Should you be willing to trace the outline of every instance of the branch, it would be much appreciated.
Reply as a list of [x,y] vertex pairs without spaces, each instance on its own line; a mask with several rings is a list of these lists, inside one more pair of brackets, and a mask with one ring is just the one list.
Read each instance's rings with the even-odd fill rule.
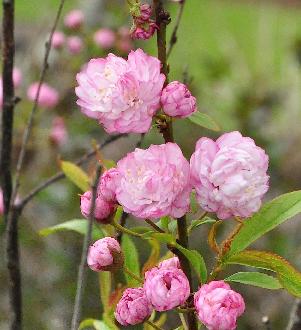
[[40,94],[41,87],[44,81],[45,76],[48,68],[48,60],[51,48],[52,41],[53,35],[55,31],[58,24],[59,19],[61,15],[65,0],[61,0],[55,19],[54,23],[51,30],[48,40],[46,43],[46,48],[42,68],[40,75],[38,87],[34,103],[30,114],[28,120],[25,131],[23,135],[22,143],[20,153],[18,159],[16,173],[15,183],[13,191],[12,200],[14,202],[16,198],[20,184],[20,177],[26,151],[27,146],[30,136],[32,130],[34,117],[38,107],[38,101]]
[[291,312],[289,322],[287,327],[286,330],[297,330],[301,329],[301,299],[296,299]]
[[75,301],[74,309],[72,319],[71,330],[77,330],[78,328],[81,315],[81,304],[86,277],[86,264],[87,256],[92,234],[92,229],[94,217],[95,203],[97,195],[97,188],[99,180],[101,173],[101,168],[102,167],[98,166],[95,180],[92,189],[92,199],[91,206],[88,223],[88,228],[86,236],[85,234],[82,250],[81,261],[79,267],[77,281],[77,287]]
[[177,16],[175,24],[169,43],[169,47],[167,53],[167,59],[168,59],[173,49],[173,48],[177,41],[177,34],[182,17],[184,9],[184,6],[186,1],[184,0],[183,0],[179,3],[179,7]]
[[[36,187],[30,192],[18,203],[17,208],[22,210],[27,204],[30,200],[34,198],[37,194],[51,185],[56,182],[64,178],[65,178],[65,173],[61,171],[59,172],[40,184]],[[93,157],[94,157],[97,151],[94,149],[93,150],[87,153],[80,158],[74,163],[79,166],[84,164]],[[120,135],[111,136],[105,140],[102,144],[99,145],[96,149],[101,149],[111,143],[123,137],[124,137],[128,136],[125,134],[118,134]]]
[[[162,0],[154,0],[154,4],[156,17],[156,23],[159,28],[157,32],[157,39],[158,57],[161,62],[161,71],[166,77],[165,86],[168,82],[168,69],[166,49],[166,27],[170,20],[170,16],[164,9]],[[186,217],[185,216],[177,220],[178,234],[179,238],[178,243],[184,247],[188,249],[188,238]],[[191,293],[193,292],[192,278],[191,274],[191,270],[189,262],[183,254],[179,250],[175,249],[174,253],[178,256],[181,266],[190,283]],[[160,127],[160,131],[164,137],[165,143],[170,142],[174,142],[173,134],[172,123],[171,119],[167,115],[167,119],[164,124],[164,125]],[[197,321],[195,315],[193,311],[189,311],[187,314],[188,328],[190,330],[198,330]],[[192,305],[192,295],[189,299],[188,303]]]

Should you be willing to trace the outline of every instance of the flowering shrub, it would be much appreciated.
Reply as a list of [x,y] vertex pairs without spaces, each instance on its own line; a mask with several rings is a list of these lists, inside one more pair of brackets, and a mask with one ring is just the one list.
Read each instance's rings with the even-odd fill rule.
[[[0,191],[0,215],[4,215],[8,229],[8,256],[18,255],[18,245],[10,252],[16,240],[17,227],[18,219],[25,205],[39,192],[52,183],[65,176],[81,190],[78,207],[84,219],[77,219],[42,230],[43,235],[63,230],[72,230],[84,235],[84,241],[72,325],[73,330],[101,324],[104,329],[118,329],[119,325],[126,326],[143,323],[146,328],[162,329],[166,320],[165,312],[174,311],[182,324],[177,329],[197,330],[200,323],[210,330],[235,330],[248,302],[228,284],[234,282],[273,290],[283,289],[297,297],[301,296],[301,273],[281,257],[273,253],[247,249],[256,240],[301,211],[301,191],[284,194],[264,204],[264,198],[269,189],[268,154],[250,137],[246,137],[237,131],[216,133],[218,139],[200,136],[189,162],[173,134],[174,121],[188,120],[203,128],[221,131],[214,119],[197,109],[197,101],[188,82],[169,81],[170,68],[168,58],[176,41],[178,25],[173,29],[169,49],[166,45],[166,31],[170,18],[161,0],[155,0],[152,5],[133,0],[128,0],[129,12],[133,19],[132,29],[125,27],[116,30],[104,27],[91,32],[92,38],[86,38],[84,30],[86,20],[82,10],[73,10],[64,17],[64,31],[55,31],[55,26],[46,47],[45,72],[50,49],[54,47],[57,56],[74,57],[78,60],[75,92],[79,109],[85,116],[96,120],[104,130],[111,135],[102,146],[92,142],[93,150],[74,163],[59,159],[58,163],[62,171],[21,199],[17,198],[23,159],[36,107],[55,109],[61,100],[61,91],[44,82],[44,70],[39,81],[31,84],[27,90],[27,97],[34,105],[18,161],[15,185],[11,181],[11,173],[4,175],[4,189]],[[79,312],[84,284],[86,265],[99,276],[103,313],[101,320],[81,319]],[[8,89],[21,86],[22,74],[9,64],[10,79],[0,79],[1,89],[0,101],[3,105],[4,133],[11,121],[6,118],[17,101]],[[139,141],[134,151],[127,153],[116,162],[103,158],[102,147],[130,133],[139,133]],[[71,140],[63,116],[54,116],[49,136],[52,145],[61,146]],[[208,226],[208,243],[213,255],[214,263],[204,259],[202,253],[206,242],[198,241],[197,251],[189,248],[189,240],[191,232]],[[148,40],[157,32],[158,58],[139,48],[134,50],[130,38]],[[151,248],[150,256],[141,268],[136,247],[138,239],[142,250],[146,244]],[[161,134],[164,142],[146,146],[143,137],[152,130]],[[243,271],[226,276],[223,271],[234,264],[256,268],[260,271]],[[86,62],[85,54],[90,41],[102,54]],[[224,221],[234,225],[233,230],[225,234],[224,240],[220,242],[218,232]],[[4,158],[1,169],[5,174],[10,164],[4,164],[12,152],[6,147],[11,143],[2,143]],[[86,172],[80,167],[88,158],[94,160]],[[128,217],[138,218],[139,226],[128,226]],[[161,245],[169,250],[164,256],[159,253]],[[19,282],[19,277],[12,275],[10,280]],[[9,260],[9,268],[15,260]],[[184,0],[177,5],[184,6]]]

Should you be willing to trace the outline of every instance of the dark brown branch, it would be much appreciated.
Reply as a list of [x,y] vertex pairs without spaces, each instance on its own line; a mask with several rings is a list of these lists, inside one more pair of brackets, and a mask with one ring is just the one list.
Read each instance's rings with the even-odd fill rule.
[[37,92],[31,112],[29,116],[25,131],[23,136],[21,148],[20,153],[18,159],[16,173],[15,183],[13,191],[12,201],[14,202],[17,195],[20,184],[20,177],[26,152],[27,145],[29,140],[33,125],[34,117],[38,107],[38,100],[40,95],[41,87],[44,81],[47,69],[48,69],[48,61],[49,55],[51,50],[52,38],[57,26],[64,6],[65,0],[61,0],[59,6],[48,40],[46,44],[46,48],[43,62],[38,85]]
[[[45,189],[54,183],[64,178],[65,178],[65,174],[61,171],[60,171],[45,181],[40,184],[30,192],[19,202],[17,206],[19,209],[23,209],[31,199],[35,197],[38,193]],[[75,162],[75,164],[79,166],[84,164],[96,155],[96,150],[93,150],[84,155]],[[128,136],[125,134],[118,134],[120,135],[111,136],[105,140],[102,144],[99,145],[97,149],[101,149],[111,143],[123,137]]]
[[293,306],[290,316],[289,322],[287,327],[286,330],[300,330],[301,328],[301,299],[296,299]]
[[86,263],[88,251],[91,240],[92,233],[92,229],[94,218],[95,203],[97,195],[97,189],[99,180],[101,173],[101,168],[102,167],[98,166],[95,179],[92,188],[92,199],[91,206],[88,223],[88,227],[87,232],[84,238],[84,242],[83,242],[81,259],[78,272],[77,283],[77,287],[74,307],[72,321],[71,326],[71,330],[78,330],[81,314],[81,307],[83,292],[85,287],[86,275]]
[[167,59],[168,59],[173,49],[173,48],[177,41],[177,33],[179,28],[183,13],[184,10],[185,0],[182,0],[179,4],[178,14],[177,15],[175,25],[173,30],[171,36],[169,43],[169,47],[167,53]]
[[[159,28],[157,32],[157,39],[158,57],[161,62],[161,71],[166,77],[165,86],[168,82],[168,76],[169,70],[167,62],[166,45],[166,27],[170,20],[170,16],[164,9],[162,0],[154,0],[154,5],[156,17],[156,23]],[[185,216],[177,220],[178,234],[179,236],[178,243],[184,247],[188,249],[188,238],[186,217]],[[190,265],[188,261],[182,253],[176,249],[174,249],[174,253],[178,256],[181,266],[189,281],[191,289],[191,292],[193,292],[193,286],[191,274],[191,270]],[[165,143],[170,142],[174,142],[172,125],[172,121],[167,117],[166,121],[160,127],[160,131],[164,137]],[[190,330],[198,330],[197,321],[195,315],[193,311],[189,311],[187,314],[188,328]],[[191,297],[189,303],[192,304]]]

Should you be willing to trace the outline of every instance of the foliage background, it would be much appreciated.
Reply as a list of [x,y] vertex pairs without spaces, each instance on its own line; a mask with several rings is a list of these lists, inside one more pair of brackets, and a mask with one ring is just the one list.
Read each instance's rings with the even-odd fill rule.
[[[301,8],[288,1],[258,1],[188,0],[178,35],[178,41],[170,59],[171,79],[183,80],[183,73],[191,79],[190,86],[198,100],[199,109],[211,115],[220,125],[223,131],[237,130],[254,138],[270,154],[271,189],[266,199],[301,187],[301,155],[298,148],[301,142],[300,113],[301,99]],[[39,236],[38,230],[71,219],[80,217],[78,190],[70,182],[62,181],[43,192],[27,208],[20,224],[24,298],[25,329],[67,329],[71,318],[82,237],[74,233],[60,233],[44,238]],[[90,57],[105,54],[87,46],[81,58],[68,58],[57,64],[56,55],[52,53],[51,66],[47,80],[62,92],[62,100],[55,112],[65,117],[70,135],[69,143],[58,150],[49,144],[48,135],[54,112],[41,110],[36,121],[40,123],[35,129],[26,164],[26,175],[23,179],[22,188],[28,189],[58,170],[57,160],[58,154],[64,159],[75,160],[90,147],[92,138],[101,141],[104,137],[104,131],[95,122],[81,115],[75,103],[74,91],[76,70]],[[19,94],[24,100],[17,107],[15,134],[17,138],[16,155],[18,150],[25,119],[31,107],[25,96],[26,86],[37,78],[44,49],[44,43],[59,0],[23,1],[16,0],[16,64],[22,69],[25,81]],[[265,329],[260,320],[264,314],[269,316],[273,329],[283,329],[286,325],[293,298],[283,291],[271,291],[240,285],[233,285],[246,299],[247,311],[240,320],[239,329]],[[86,1],[66,1],[65,13],[70,8],[80,7],[86,12],[90,29],[108,26],[117,29],[121,24],[130,25],[124,1],[112,0],[90,0]],[[259,246],[282,255],[301,269],[300,221],[300,216],[277,229],[258,242]],[[189,158],[198,136],[219,136],[183,120],[175,123],[175,138]],[[89,271],[88,287],[85,294],[84,316],[98,318],[100,313],[97,277]],[[130,136],[103,150],[105,157],[117,160],[134,146],[139,137]],[[4,262],[1,258],[0,273],[0,329],[7,329],[7,300],[5,280]],[[208,227],[194,232],[191,246],[200,250],[207,260],[213,259],[207,247],[206,238]],[[144,145],[163,142],[154,128],[144,141]],[[152,54],[156,53],[155,40],[137,44]],[[146,260],[148,247],[137,245],[141,261]],[[166,2],[172,16],[176,16],[177,3]],[[3,223],[0,223],[1,233],[1,257],[3,254]],[[172,326],[174,318],[170,317],[167,328]]]

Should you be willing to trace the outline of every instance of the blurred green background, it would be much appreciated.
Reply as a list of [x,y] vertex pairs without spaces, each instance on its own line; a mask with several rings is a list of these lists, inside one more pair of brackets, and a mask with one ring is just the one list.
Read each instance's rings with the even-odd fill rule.
[[[170,79],[187,80],[193,93],[197,97],[199,110],[213,117],[223,131],[238,130],[256,140],[257,144],[265,148],[270,157],[271,188],[266,199],[301,187],[301,154],[298,149],[301,142],[301,7],[287,1],[275,1],[187,0],[178,35],[178,39],[170,58]],[[80,218],[78,190],[71,183],[64,180],[44,191],[27,207],[20,223],[22,268],[23,276],[25,329],[68,329],[71,318],[82,237],[74,233],[60,233],[44,238],[39,236],[38,231],[45,227],[75,218]],[[78,56],[52,54],[47,81],[61,92],[61,102],[55,111],[39,111],[26,163],[26,174],[22,179],[21,193],[25,193],[39,182],[58,170],[57,158],[75,160],[91,147],[91,138],[102,141],[105,135],[103,129],[94,121],[82,116],[75,103],[75,74],[90,57],[104,56],[106,52],[95,48],[91,43],[91,33],[101,27],[109,27],[116,30],[122,25],[130,27],[130,22],[125,1],[109,0],[74,1],[66,1],[65,13],[72,8],[80,8],[86,13],[87,21],[82,35],[86,43],[83,53]],[[16,0],[16,64],[23,71],[24,79],[23,86],[19,93],[23,100],[17,106],[15,134],[16,138],[15,151],[19,150],[21,136],[31,105],[26,99],[26,86],[38,77],[46,39],[58,6],[59,0],[29,1]],[[287,322],[293,298],[283,291],[271,291],[240,285],[233,285],[245,297],[247,306],[246,312],[240,320],[238,329],[265,329],[260,318],[268,314],[273,329],[284,329]],[[301,270],[300,217],[275,230],[258,243],[259,247],[281,254]],[[220,133],[214,133],[194,125],[187,120],[178,120],[174,126],[176,140],[188,158],[192,152],[196,141],[201,136],[217,137]],[[99,296],[96,276],[89,271],[88,284],[84,300],[84,317],[100,318]],[[60,148],[49,145],[48,138],[52,118],[57,114],[64,116],[70,137],[68,143]],[[139,136],[130,136],[103,150],[105,157],[117,160],[133,148]],[[0,329],[7,329],[7,306],[6,275],[3,261],[0,266]],[[207,227],[193,233],[192,246],[202,252],[206,260],[214,260],[206,244]],[[144,147],[163,140],[153,128],[144,140]],[[134,45],[156,55],[155,39]],[[179,4],[167,0],[166,5],[174,20]],[[141,260],[145,260],[148,250],[136,240]],[[171,317],[165,328],[170,329],[173,322]],[[173,26],[173,21],[168,28],[169,36]],[[3,239],[1,239],[1,255],[3,255]],[[3,238],[3,223],[1,223],[1,238]]]

